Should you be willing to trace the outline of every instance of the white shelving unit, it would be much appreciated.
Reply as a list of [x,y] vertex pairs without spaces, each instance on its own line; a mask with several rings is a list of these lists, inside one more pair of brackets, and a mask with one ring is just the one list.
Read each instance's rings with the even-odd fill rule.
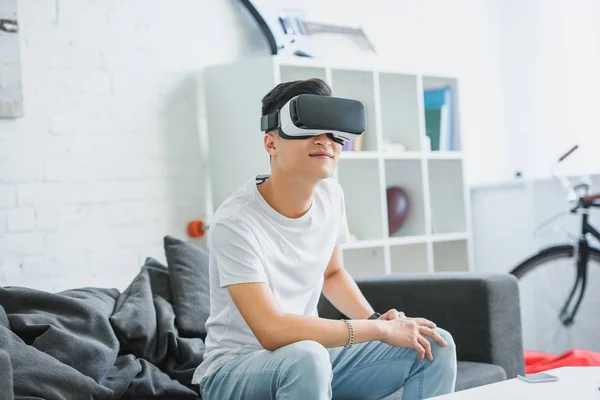
[[[327,82],[332,88],[334,96],[353,98],[364,103],[367,113],[367,123],[362,150],[343,152],[334,176],[344,189],[349,228],[357,239],[343,246],[343,264],[353,276],[376,276],[394,274],[459,271],[473,271],[473,261],[469,192],[464,183],[464,156],[461,145],[457,79],[452,78],[428,76],[413,72],[399,71],[380,65],[342,65],[310,59],[272,56],[246,60],[226,65],[209,67],[204,72],[209,151],[209,165],[212,184],[212,204],[217,208],[226,197],[254,175],[270,173],[269,158],[263,147],[259,126],[261,98],[279,82],[317,77]],[[454,89],[454,126],[453,151],[430,151],[426,140],[423,95],[423,89],[449,85]],[[388,227],[387,188],[391,186],[400,186],[409,196],[409,213],[401,228],[391,236]],[[394,152],[388,144],[403,144],[406,151]]]

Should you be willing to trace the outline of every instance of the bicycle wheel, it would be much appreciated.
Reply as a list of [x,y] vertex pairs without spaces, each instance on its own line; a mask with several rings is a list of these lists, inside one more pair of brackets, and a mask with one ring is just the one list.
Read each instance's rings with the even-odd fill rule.
[[[534,350],[558,354],[574,349],[600,351],[600,250],[590,247],[586,286],[583,298],[572,325],[565,326],[560,319],[560,313],[576,281],[577,271],[576,260],[577,256],[574,245],[561,245],[545,249],[523,262],[510,272],[519,279],[519,285],[524,348],[528,350]],[[573,307],[578,298],[579,290],[575,293],[569,309]]]

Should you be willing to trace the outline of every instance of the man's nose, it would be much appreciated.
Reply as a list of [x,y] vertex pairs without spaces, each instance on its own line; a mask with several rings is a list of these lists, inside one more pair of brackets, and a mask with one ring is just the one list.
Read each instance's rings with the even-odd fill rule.
[[327,144],[330,140],[330,139],[326,133],[322,133],[324,134],[317,135],[314,140],[318,143],[323,144]]

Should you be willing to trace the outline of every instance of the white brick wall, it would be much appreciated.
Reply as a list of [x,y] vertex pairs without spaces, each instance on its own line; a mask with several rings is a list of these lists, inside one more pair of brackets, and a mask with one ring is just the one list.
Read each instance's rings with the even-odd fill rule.
[[35,228],[35,211],[32,209],[13,209],[7,212],[7,228],[9,232],[24,232],[33,231]]
[[17,192],[15,188],[10,186],[4,187],[0,186],[0,208],[6,208],[15,207],[17,204]]
[[51,291],[90,285],[125,288],[148,255],[165,262],[161,241],[166,233],[186,238],[186,221],[204,217],[203,174],[197,127],[196,77],[203,65],[228,61],[245,54],[264,53],[264,43],[241,49],[247,29],[239,25],[239,14],[230,1],[156,0],[135,1],[45,0],[19,3],[19,11],[25,117],[14,120],[0,120],[0,285],[23,285]]

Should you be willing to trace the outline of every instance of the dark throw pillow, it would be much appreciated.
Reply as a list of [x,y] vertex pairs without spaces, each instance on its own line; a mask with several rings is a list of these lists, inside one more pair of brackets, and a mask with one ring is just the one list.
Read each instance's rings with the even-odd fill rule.
[[205,251],[192,244],[168,235],[164,239],[164,249],[169,270],[173,300],[176,316],[176,324],[179,331],[186,336],[199,336],[204,338],[206,334],[205,324],[210,312],[209,293],[209,256]]

